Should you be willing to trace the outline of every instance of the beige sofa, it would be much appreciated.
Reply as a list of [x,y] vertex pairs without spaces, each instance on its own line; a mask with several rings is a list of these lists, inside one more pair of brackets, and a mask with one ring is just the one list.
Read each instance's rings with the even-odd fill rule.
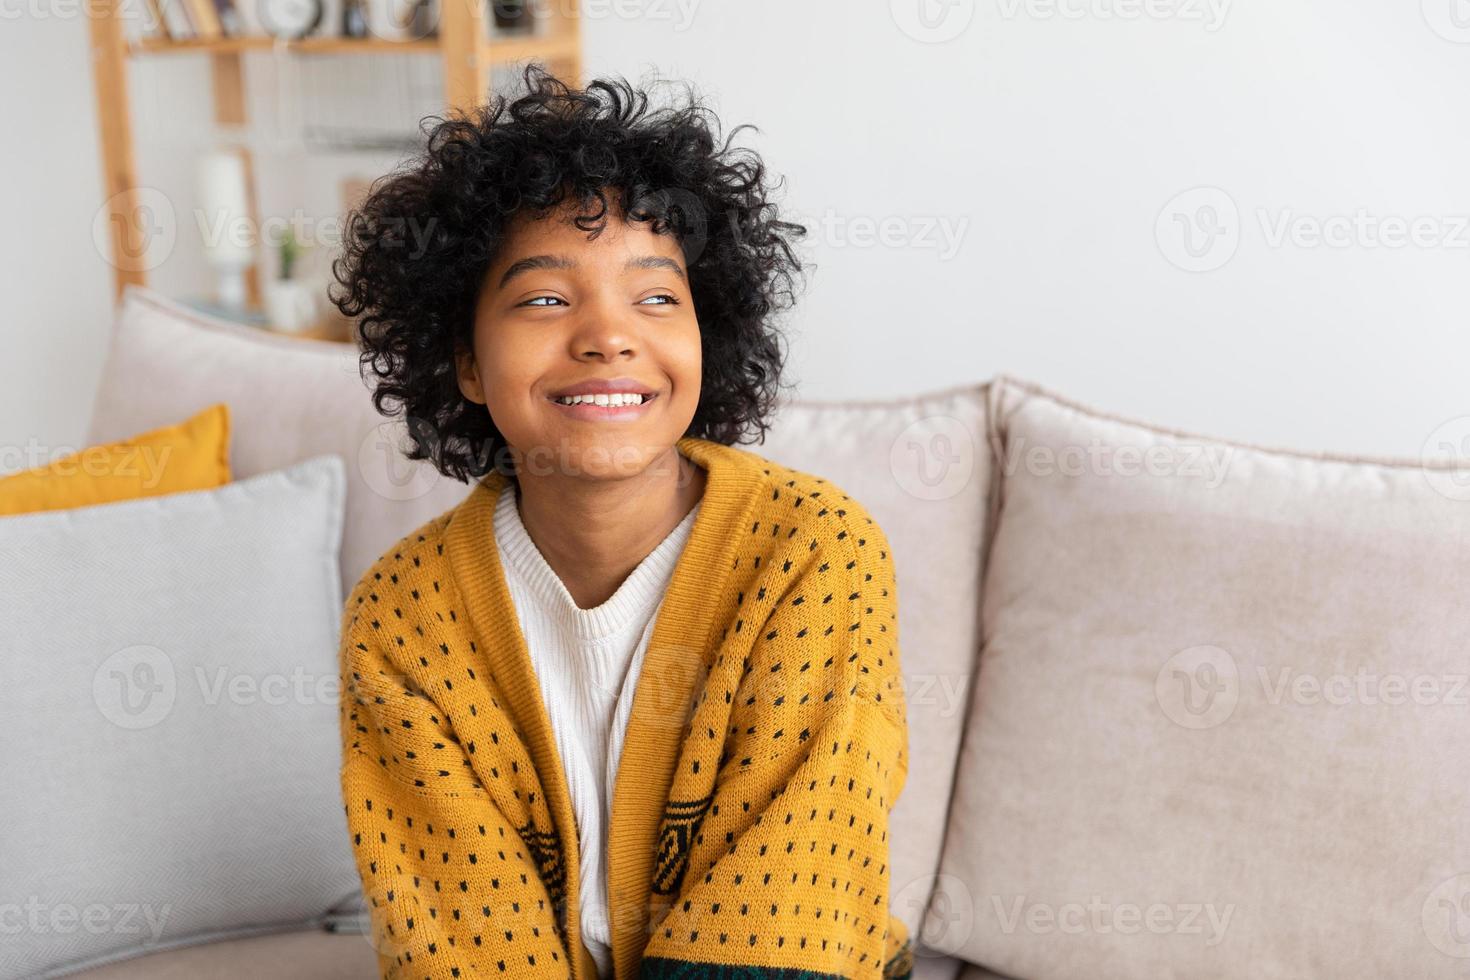
[[[899,575],[900,632],[910,716],[910,778],[891,818],[892,906],[919,939],[915,978],[1462,977],[1470,957],[1470,764],[1463,762],[1470,715],[1460,683],[1470,661],[1470,474],[1427,433],[1424,458],[1361,460],[1253,447],[1111,417],[1025,382],[1000,377],[901,400],[783,404],[766,442],[750,450],[830,479],[867,505],[891,538]],[[344,586],[399,535],[457,502],[468,489],[394,460],[395,429],[373,413],[348,348],[272,337],[208,320],[137,288],[124,302],[90,437],[105,440],[175,420],[216,399],[230,403],[235,423],[232,463],[239,478],[325,451],[349,462],[348,516],[342,551]],[[373,949],[358,927],[360,907],[325,908],[312,923],[241,923],[240,935],[136,956],[71,974],[79,977],[375,977]]]

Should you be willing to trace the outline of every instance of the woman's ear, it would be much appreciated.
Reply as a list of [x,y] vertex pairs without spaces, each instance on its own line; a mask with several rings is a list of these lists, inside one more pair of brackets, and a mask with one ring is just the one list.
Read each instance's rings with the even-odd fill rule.
[[472,351],[465,349],[458,349],[455,354],[457,379],[458,385],[465,398],[475,403],[486,404],[486,399],[478,374],[476,362]]

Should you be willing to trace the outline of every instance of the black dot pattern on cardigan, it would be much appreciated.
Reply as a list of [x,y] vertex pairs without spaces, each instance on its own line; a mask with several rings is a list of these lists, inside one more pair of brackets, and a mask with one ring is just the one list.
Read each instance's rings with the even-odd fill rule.
[[[524,740],[493,690],[493,671],[474,667],[478,646],[468,632],[462,604],[443,571],[419,579],[443,560],[443,533],[452,511],[401,540],[366,573],[346,602],[343,638],[344,803],[375,931],[372,938],[384,977],[472,976],[456,964],[461,956],[478,971],[511,976],[567,976],[565,870],[559,838],[539,787],[528,788],[520,776],[535,772]],[[472,763],[479,746],[460,737],[437,700],[454,692],[456,679],[467,718],[485,719],[481,731],[496,760],[486,768],[488,788]],[[348,783],[348,769],[361,776]]]
[[[899,665],[896,577],[887,537],[861,505],[828,481],[752,456],[764,466],[761,498],[751,502],[729,568],[708,570],[724,586],[709,598],[715,619],[707,651],[691,640],[691,656],[706,656],[709,665],[679,729],[678,760],[658,836],[652,888],[661,910],[648,925],[642,976],[906,977],[913,966],[907,928],[889,912],[888,815],[908,773],[906,711]],[[345,603],[343,630],[343,796],[354,852],[373,919],[373,940],[384,977],[571,977],[573,956],[567,951],[567,859],[540,779],[492,664],[485,662],[443,550],[452,510],[401,539],[365,574]]]
[[656,889],[679,898],[654,931],[643,961],[661,960],[657,975],[677,975],[682,962],[771,963],[834,976],[904,976],[912,967],[905,926],[889,913],[887,816],[907,776],[906,707],[898,668],[896,583],[889,543],[863,506],[825,480],[773,465],[773,484],[733,561],[737,588],[708,680],[696,701],[672,787]]

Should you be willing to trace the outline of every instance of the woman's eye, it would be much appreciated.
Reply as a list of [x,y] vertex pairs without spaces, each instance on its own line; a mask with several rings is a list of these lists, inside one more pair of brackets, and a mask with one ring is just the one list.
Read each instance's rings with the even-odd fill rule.
[[[550,296],[532,297],[519,305],[526,306],[547,306],[558,303],[566,302],[558,297]],[[678,298],[670,294],[659,294],[642,300],[639,305],[645,305],[651,300],[660,300],[665,301],[655,305],[678,305],[680,302]]]

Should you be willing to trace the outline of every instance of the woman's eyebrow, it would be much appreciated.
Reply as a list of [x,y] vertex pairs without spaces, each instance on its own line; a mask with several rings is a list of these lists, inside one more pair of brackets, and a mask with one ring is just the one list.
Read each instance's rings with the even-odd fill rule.
[[650,269],[665,268],[677,275],[681,280],[685,280],[685,275],[678,263],[671,259],[663,256],[647,255],[629,259],[625,264],[625,269]]
[[[545,254],[531,256],[518,260],[510,265],[501,276],[497,289],[503,289],[516,276],[535,269],[569,269],[578,267],[576,260],[566,256]],[[630,258],[625,264],[625,269],[666,269],[677,275],[681,280],[685,280],[685,273],[676,261],[667,257],[654,255],[646,255]]]

